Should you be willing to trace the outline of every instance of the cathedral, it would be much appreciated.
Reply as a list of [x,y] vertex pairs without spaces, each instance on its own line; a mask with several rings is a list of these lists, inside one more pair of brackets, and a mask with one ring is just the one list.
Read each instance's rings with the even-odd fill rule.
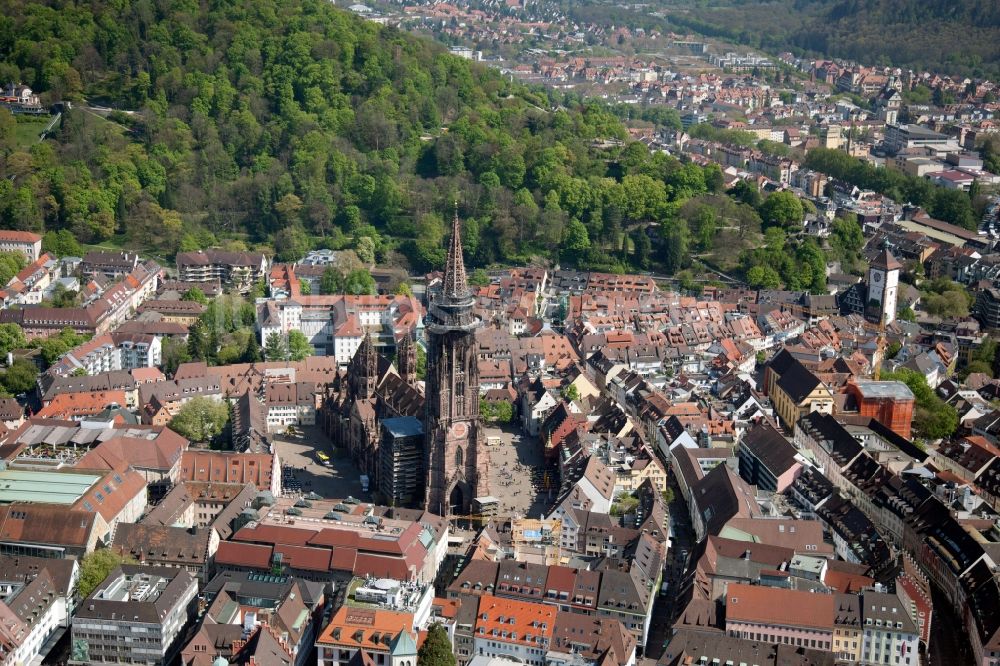
[[423,427],[423,446],[419,456],[422,483],[414,484],[416,493],[422,492],[422,502],[415,495],[413,503],[440,515],[470,515],[474,498],[488,495],[489,461],[479,409],[479,380],[475,332],[482,322],[473,312],[475,299],[468,285],[462,253],[460,225],[456,214],[442,286],[429,295],[430,301],[425,319],[428,348],[424,394],[417,389],[415,342],[408,333],[397,343],[396,366],[378,353],[370,335],[366,335],[346,370],[335,377],[323,407],[323,425],[336,446],[346,449],[375,489],[392,486],[384,477],[392,466],[384,460],[392,454],[383,440],[391,435],[392,428],[382,428],[387,421],[408,417]]

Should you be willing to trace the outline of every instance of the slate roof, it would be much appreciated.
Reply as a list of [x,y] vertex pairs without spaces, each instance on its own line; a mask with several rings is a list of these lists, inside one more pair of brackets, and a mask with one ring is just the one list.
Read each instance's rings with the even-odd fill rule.
[[[76,619],[112,620],[116,616],[120,622],[131,616],[141,623],[160,624],[166,615],[180,600],[193,582],[191,575],[183,569],[168,567],[151,567],[140,565],[123,564],[118,567],[83,601],[79,603],[74,615]],[[102,599],[100,596],[104,589],[123,575],[138,575],[145,574],[162,578],[169,581],[154,601],[118,601]]]
[[718,534],[728,521],[735,517],[758,517],[761,513],[756,501],[754,490],[725,464],[720,464],[712,470],[692,488],[692,498],[705,523],[707,534]]
[[779,379],[777,385],[795,404],[799,404],[822,383],[820,379],[796,360]]
[[788,441],[772,424],[765,420],[759,422],[748,431],[744,436],[741,444],[777,478],[793,466],[796,462],[795,456],[796,452],[794,448]]

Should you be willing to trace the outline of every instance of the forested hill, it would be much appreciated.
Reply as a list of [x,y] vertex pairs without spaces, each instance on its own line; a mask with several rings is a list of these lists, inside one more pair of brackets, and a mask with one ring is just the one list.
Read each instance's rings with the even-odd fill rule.
[[802,53],[852,59],[865,64],[885,64],[957,74],[994,77],[1000,75],[1000,3],[995,0],[714,0],[667,2],[669,18],[675,23],[709,35],[719,36],[775,51],[792,50]]
[[[608,265],[617,262],[630,212],[648,219],[646,203],[660,211],[680,194],[670,187],[669,174],[690,175],[674,160],[632,151],[632,169],[660,182],[652,204],[643,181],[630,184],[638,203],[627,200],[628,178],[609,155],[592,147],[600,140],[625,138],[624,127],[604,106],[523,87],[484,67],[449,55],[435,44],[359,19],[324,0],[135,0],[50,1],[0,0],[0,82],[21,81],[42,94],[42,101],[75,100],[52,140],[27,142],[6,113],[0,113],[0,227],[71,231],[81,241],[147,249],[169,259],[175,251],[220,243],[231,247],[272,245],[280,258],[294,259],[309,246],[352,247],[383,260],[406,255],[417,270],[443,264],[445,224],[456,198],[466,222],[467,251],[473,264],[521,260],[541,252],[553,258],[563,249],[579,264]],[[104,105],[127,111],[104,116],[86,108]]]

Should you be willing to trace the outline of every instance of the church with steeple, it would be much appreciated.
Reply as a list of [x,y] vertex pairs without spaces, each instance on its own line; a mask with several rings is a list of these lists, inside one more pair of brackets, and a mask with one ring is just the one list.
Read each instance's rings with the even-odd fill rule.
[[394,480],[380,478],[395,468],[387,456],[398,455],[394,433],[422,431],[423,445],[412,466],[420,470],[406,469],[408,475],[416,475],[412,503],[441,516],[472,514],[474,499],[489,495],[489,459],[479,408],[480,386],[475,332],[483,323],[474,313],[475,300],[467,281],[462,251],[460,221],[455,215],[443,283],[430,291],[424,329],[427,340],[427,364],[423,394],[417,389],[415,340],[407,333],[397,343],[395,364],[379,354],[370,335],[366,334],[347,369],[334,378],[323,408],[321,422],[336,446],[347,450],[374,490],[395,487]]
[[479,374],[475,332],[483,323],[474,313],[474,298],[467,281],[462,249],[460,222],[455,214],[445,273],[440,287],[431,294],[425,324],[428,346],[424,420],[426,493],[424,508],[440,516],[472,514],[473,499],[489,495],[489,460],[479,408]]

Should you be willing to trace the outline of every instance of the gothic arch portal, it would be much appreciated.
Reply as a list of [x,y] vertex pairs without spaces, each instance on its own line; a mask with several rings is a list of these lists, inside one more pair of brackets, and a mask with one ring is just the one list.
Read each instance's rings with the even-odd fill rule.
[[465,483],[461,481],[456,481],[449,494],[448,506],[452,514],[463,514],[467,512],[468,503],[471,499],[468,494],[468,490]]

